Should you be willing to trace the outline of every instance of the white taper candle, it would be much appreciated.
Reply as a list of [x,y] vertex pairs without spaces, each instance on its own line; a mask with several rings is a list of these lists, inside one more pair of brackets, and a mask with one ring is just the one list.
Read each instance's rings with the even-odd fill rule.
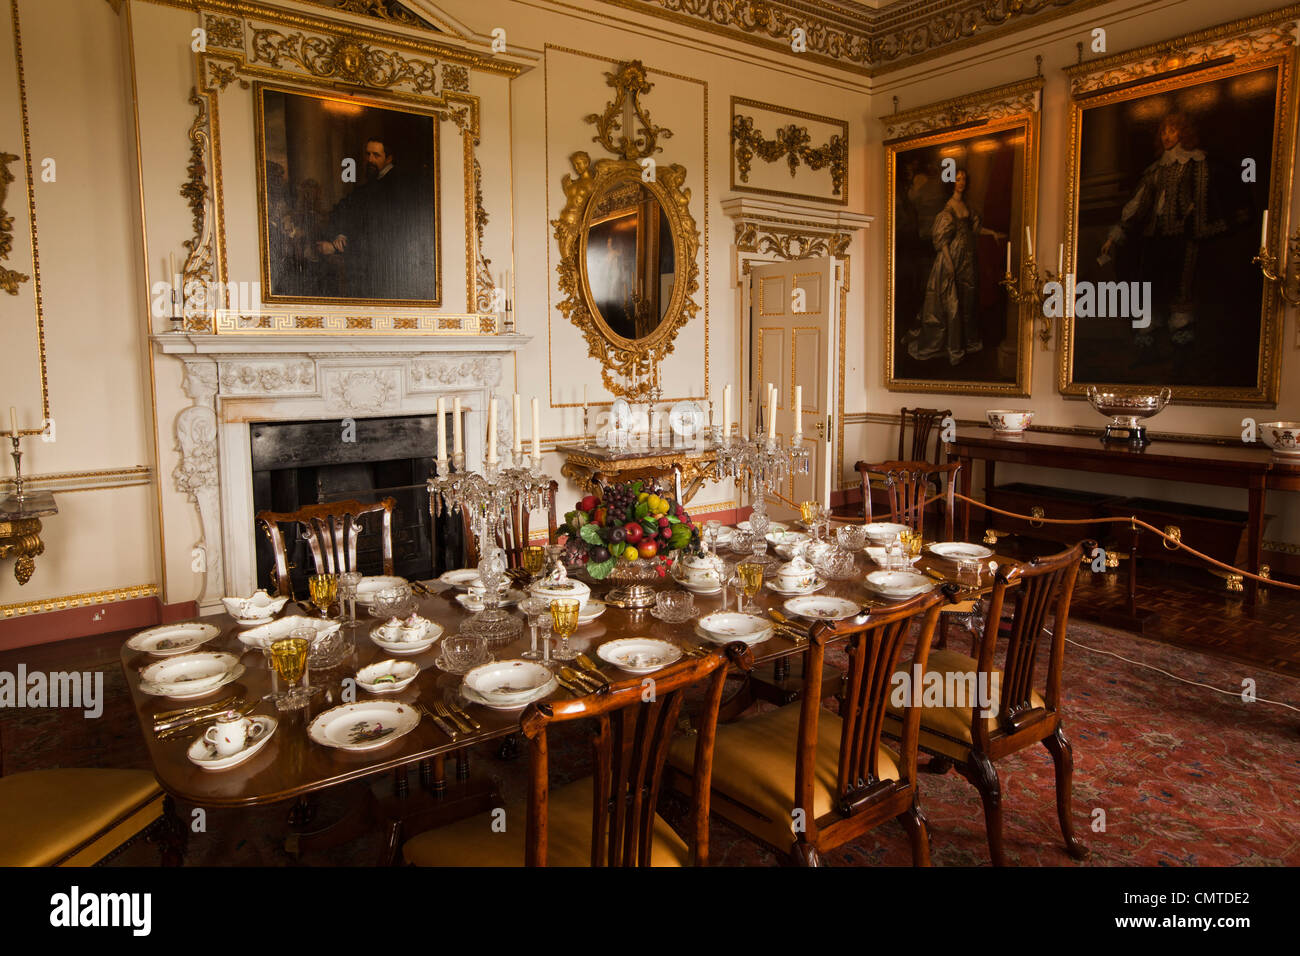
[[454,397],[453,404],[453,451],[455,455],[459,455],[463,454],[462,409],[461,399],[458,397]]
[[439,397],[437,405],[437,458],[440,465],[447,461],[446,449],[445,420],[445,398]]

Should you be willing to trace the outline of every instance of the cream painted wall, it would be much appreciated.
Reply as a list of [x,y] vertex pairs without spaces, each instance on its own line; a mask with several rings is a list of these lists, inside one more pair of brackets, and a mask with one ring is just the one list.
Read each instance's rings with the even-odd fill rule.
[[[32,436],[23,441],[25,475],[114,471],[152,464],[153,433],[142,326],[139,322],[138,227],[133,202],[133,150],[129,84],[124,73],[118,18],[108,4],[68,0],[17,0],[34,178],[34,201],[50,407],[55,426],[53,443]],[[10,560],[0,565],[0,607],[81,593],[159,583],[156,499],[152,486],[136,484],[127,487],[55,494],[60,513],[44,521],[45,554],[37,559],[35,575],[25,587],[15,583]],[[14,219],[14,250],[6,266],[34,276],[16,296],[0,295],[0,411],[8,431],[8,406],[17,405],[21,427],[39,427],[42,418],[36,324],[36,298],[19,92],[10,4],[0,12],[0,151],[19,154],[5,208]],[[52,181],[42,180],[43,162],[54,162]],[[6,439],[2,475],[12,475]]]

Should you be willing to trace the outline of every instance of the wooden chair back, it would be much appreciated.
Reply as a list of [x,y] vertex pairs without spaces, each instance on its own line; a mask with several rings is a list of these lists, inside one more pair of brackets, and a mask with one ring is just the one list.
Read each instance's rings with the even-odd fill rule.
[[293,597],[286,548],[280,524],[297,524],[310,548],[317,573],[334,574],[357,570],[357,542],[363,527],[358,519],[369,514],[381,514],[383,575],[393,575],[392,514],[396,503],[394,498],[387,497],[378,502],[364,504],[357,499],[306,506],[293,512],[281,513],[267,511],[259,512],[256,517],[272,544],[275,565],[274,574],[278,594]]
[[[915,787],[920,709],[908,706],[899,756],[899,780],[880,780],[877,775],[877,760],[887,705],[894,690],[893,676],[902,650],[914,623],[921,622],[913,663],[924,671],[945,594],[938,588],[900,604],[870,611],[863,622],[861,617],[832,625],[823,621],[811,629],[800,718],[796,770],[796,807],[807,808],[803,838],[809,843],[817,843],[819,826],[812,814],[817,757],[818,723],[822,708],[822,676],[826,646],[846,639],[849,663],[840,710],[841,734],[837,764],[834,810],[842,817],[851,818],[887,797],[898,797]],[[889,818],[899,811],[894,807],[886,810]]]
[[[497,544],[506,554],[508,567],[516,568],[522,565],[522,551],[529,543],[530,514],[518,495],[511,499],[508,517],[502,532],[498,537]],[[466,567],[477,566],[480,556],[479,543],[473,529],[473,522],[468,506],[462,506],[462,517],[466,549]],[[547,494],[548,542],[554,543],[558,528],[556,505],[558,482],[551,479]]]
[[[935,438],[933,463],[939,466],[942,443],[935,429],[952,414],[950,409],[912,408],[902,407],[900,414],[900,420],[898,450],[898,460],[930,461],[928,450],[932,433]],[[911,443],[907,445],[906,438],[910,416],[911,427]]]
[[594,758],[591,866],[650,866],[657,804],[669,747],[687,691],[708,682],[698,718],[688,842],[692,865],[706,865],[708,852],[708,822],[713,750],[728,662],[747,672],[753,664],[747,647],[737,642],[702,657],[689,657],[654,674],[652,678],[637,678],[609,685],[604,691],[581,698],[530,704],[520,723],[531,755],[526,844],[526,866],[546,866],[548,842],[549,726],[592,717],[596,725],[592,740]]
[[[999,637],[1004,637],[1006,646],[1001,668],[1002,675],[996,714],[997,724],[1005,735],[1013,734],[1042,718],[1054,718],[1059,711],[1061,674],[1069,609],[1082,555],[1092,551],[1093,541],[1084,541],[1065,551],[1024,564],[997,568],[985,630],[978,654],[979,673],[988,673],[997,668],[996,654]],[[980,753],[989,753],[991,732],[980,708],[973,708],[972,739]],[[1046,683],[1041,696],[1047,711],[1033,703],[1035,668],[1043,646],[1049,647]],[[991,622],[1000,622],[1008,590],[1017,587],[1016,606],[1008,629],[1000,629]],[[1050,640],[1043,641],[1044,622],[1050,610],[1054,617]]]
[[946,541],[953,538],[955,480],[961,464],[932,465],[921,460],[896,460],[877,463],[855,462],[855,469],[859,472],[864,505],[864,519],[867,524],[885,518],[874,514],[872,478],[877,478],[884,490],[889,506],[889,520],[915,529],[923,529],[925,512],[932,496],[937,497],[943,506],[943,535]]

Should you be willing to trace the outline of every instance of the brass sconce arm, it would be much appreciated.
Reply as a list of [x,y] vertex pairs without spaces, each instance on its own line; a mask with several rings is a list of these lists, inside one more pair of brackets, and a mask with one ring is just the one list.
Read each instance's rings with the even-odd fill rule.
[[1052,319],[1044,313],[1044,304],[1046,297],[1044,290],[1045,283],[1060,281],[1062,277],[1050,270],[1041,274],[1031,250],[1021,268],[1018,280],[1008,270],[1000,281],[1001,285],[1006,288],[1009,296],[1014,303],[1030,305],[1041,324],[1038,334],[1045,350],[1050,343],[1052,332]]
[[1252,259],[1252,263],[1258,265],[1264,278],[1273,286],[1286,304],[1295,307],[1300,305],[1300,227],[1286,240],[1286,259],[1285,267],[1279,258],[1268,251],[1267,247],[1261,246],[1258,254]]

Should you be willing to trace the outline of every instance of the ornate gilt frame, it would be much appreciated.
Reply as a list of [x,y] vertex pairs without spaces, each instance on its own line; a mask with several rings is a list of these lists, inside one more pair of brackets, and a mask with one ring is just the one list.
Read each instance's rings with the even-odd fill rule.
[[[491,273],[481,247],[486,216],[479,179],[479,98],[469,93],[469,76],[475,69],[514,77],[524,69],[518,65],[432,39],[419,39],[319,16],[306,16],[241,0],[199,0],[208,39],[207,51],[193,54],[198,85],[191,100],[198,112],[189,132],[192,149],[188,180],[180,187],[194,214],[194,237],[187,241],[183,280],[187,287],[228,282],[219,100],[232,83],[247,91],[254,81],[309,94],[355,94],[375,106],[429,113],[454,125],[460,133],[464,172],[464,191],[466,312],[455,313],[385,300],[318,301],[306,316],[301,305],[278,299],[259,312],[217,309],[203,302],[185,304],[185,330],[192,332],[242,332],[289,333],[312,330],[329,334],[483,334],[495,331],[495,318],[482,310],[491,298]],[[259,209],[266,204],[261,174],[256,176]],[[369,306],[366,314],[346,314],[350,310]]]
[[[1029,397],[1032,381],[1033,319],[1030,302],[1016,304],[1019,326],[1015,382],[993,383],[904,379],[895,376],[895,269],[897,153],[915,148],[965,140],[976,136],[1021,128],[1025,138],[1021,198],[1021,223],[1035,224],[1037,213],[1041,91],[1045,79],[1039,75],[1017,82],[882,117],[885,133],[887,217],[886,222],[885,316],[883,345],[886,387],[889,391]],[[1022,266],[1028,251],[1020,241]]]
[[[617,94],[602,113],[585,117],[598,128],[593,140],[621,158],[592,161],[584,150],[570,156],[574,174],[561,177],[567,204],[553,224],[560,257],[557,266],[559,288],[564,297],[556,307],[581,331],[588,344],[588,354],[601,363],[602,382],[613,395],[634,396],[630,383],[633,374],[646,381],[652,368],[672,351],[676,334],[700,309],[693,297],[699,288],[700,235],[689,207],[691,192],[684,185],[687,172],[680,164],[656,164],[653,176],[646,176],[641,161],[662,149],[657,140],[670,138],[671,132],[653,124],[639,97],[653,88],[640,61],[620,62],[606,77]],[[637,182],[656,197],[669,223],[678,270],[668,307],[655,330],[633,341],[614,332],[600,314],[592,296],[585,270],[588,228],[597,209],[597,199],[611,186],[621,181]],[[617,114],[626,104],[640,126],[640,130],[622,129]]]
[[[1271,219],[1269,245],[1276,250],[1287,232],[1296,135],[1296,23],[1294,7],[1228,23],[1174,39],[1068,67],[1070,105],[1064,240],[1066,270],[1076,271],[1082,123],[1084,109],[1190,86],[1264,68],[1278,69],[1277,106],[1274,129],[1269,209],[1282,212]],[[1173,399],[1204,405],[1240,406],[1249,405],[1275,406],[1279,395],[1283,309],[1272,289],[1265,285],[1261,306],[1259,359],[1255,387],[1174,386]],[[1089,384],[1105,391],[1133,392],[1147,390],[1145,386],[1081,383],[1074,381],[1074,318],[1063,316],[1058,383],[1060,393],[1069,397],[1084,397]]]

